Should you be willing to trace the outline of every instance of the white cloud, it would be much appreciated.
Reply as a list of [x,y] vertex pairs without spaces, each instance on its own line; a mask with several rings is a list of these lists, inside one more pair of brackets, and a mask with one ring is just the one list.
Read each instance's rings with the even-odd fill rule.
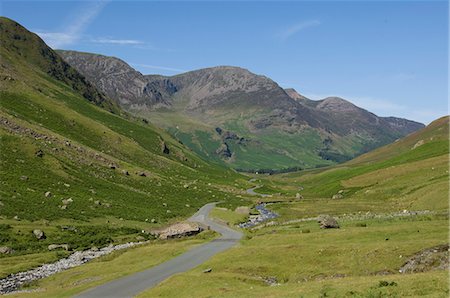
[[281,32],[279,34],[279,38],[284,41],[288,39],[299,32],[307,28],[317,26],[321,24],[321,22],[317,20],[308,20],[310,21],[306,21],[299,23],[295,24],[287,28]]
[[87,5],[83,11],[74,17],[74,21],[71,22],[64,31],[60,32],[47,32],[37,31],[37,33],[50,47],[55,48],[59,48],[65,46],[70,45],[78,41],[82,36],[84,32],[92,21],[94,20],[107,4],[107,1],[98,1],[96,2],[86,2],[90,4]]
[[152,65],[135,63],[130,63],[131,66],[135,67],[139,67],[151,69],[168,71],[177,73],[186,72],[188,71],[186,70],[176,68],[161,66]]

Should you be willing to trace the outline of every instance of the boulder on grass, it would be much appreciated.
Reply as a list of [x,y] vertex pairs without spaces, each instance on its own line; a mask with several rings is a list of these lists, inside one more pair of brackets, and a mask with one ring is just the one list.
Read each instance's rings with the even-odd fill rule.
[[1,246],[0,249],[0,254],[12,254],[14,251],[9,247],[5,246]]
[[38,229],[34,229],[36,230],[33,230],[33,233],[35,237],[39,240],[45,239],[46,238],[45,234],[42,230]]
[[328,215],[323,215],[319,216],[318,220],[321,229],[340,228],[340,227],[336,219]]

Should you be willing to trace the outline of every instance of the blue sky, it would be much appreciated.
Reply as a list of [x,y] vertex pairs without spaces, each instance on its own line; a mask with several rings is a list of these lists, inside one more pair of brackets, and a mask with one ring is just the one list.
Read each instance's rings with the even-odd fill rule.
[[381,116],[399,116],[427,123],[448,113],[448,3],[444,1],[380,1],[376,2],[362,1],[298,1],[204,2],[110,1],[102,2],[80,1],[2,1],[1,14],[17,21],[32,31],[38,33],[51,47],[99,53],[121,58],[144,74],[156,73],[168,75],[210,66],[229,65],[244,67],[255,73],[268,76],[284,87],[292,87],[314,100],[329,96],[340,96]]

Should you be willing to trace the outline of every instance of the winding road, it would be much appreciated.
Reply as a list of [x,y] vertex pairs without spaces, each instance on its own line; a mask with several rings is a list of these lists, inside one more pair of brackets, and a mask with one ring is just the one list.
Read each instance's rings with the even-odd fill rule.
[[204,262],[216,254],[226,250],[236,244],[242,238],[242,233],[220,224],[213,221],[208,217],[209,212],[214,208],[216,203],[210,203],[199,209],[188,221],[196,222],[208,226],[213,230],[221,234],[221,237],[200,246],[194,248],[170,260],[144,271],[127,276],[107,283],[84,292],[74,297],[82,298],[115,297],[132,297],[143,291],[153,287],[162,281],[175,274],[187,271],[196,267]]

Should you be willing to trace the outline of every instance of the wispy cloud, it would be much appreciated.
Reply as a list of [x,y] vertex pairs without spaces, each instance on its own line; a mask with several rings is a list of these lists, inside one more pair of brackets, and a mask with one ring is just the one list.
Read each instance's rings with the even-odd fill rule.
[[306,21],[298,23],[286,28],[282,31],[278,35],[281,40],[285,41],[294,35],[303,30],[312,27],[318,26],[322,23],[318,20],[308,20],[310,21]]
[[107,4],[109,1],[98,1],[96,2],[85,2],[89,4],[79,14],[74,17],[72,22],[67,26],[67,29],[61,32],[47,32],[37,31],[38,35],[45,40],[45,42],[53,48],[59,48],[65,46],[70,45],[78,41],[82,38],[84,32],[92,21],[94,20]]
[[130,63],[131,66],[157,70],[161,70],[178,73],[187,72],[187,70],[183,70],[183,69],[169,67],[152,65],[136,63]]
[[124,39],[103,38],[94,38],[89,40],[90,42],[102,44],[108,44],[127,45],[144,45],[147,43],[145,42],[140,40]]

